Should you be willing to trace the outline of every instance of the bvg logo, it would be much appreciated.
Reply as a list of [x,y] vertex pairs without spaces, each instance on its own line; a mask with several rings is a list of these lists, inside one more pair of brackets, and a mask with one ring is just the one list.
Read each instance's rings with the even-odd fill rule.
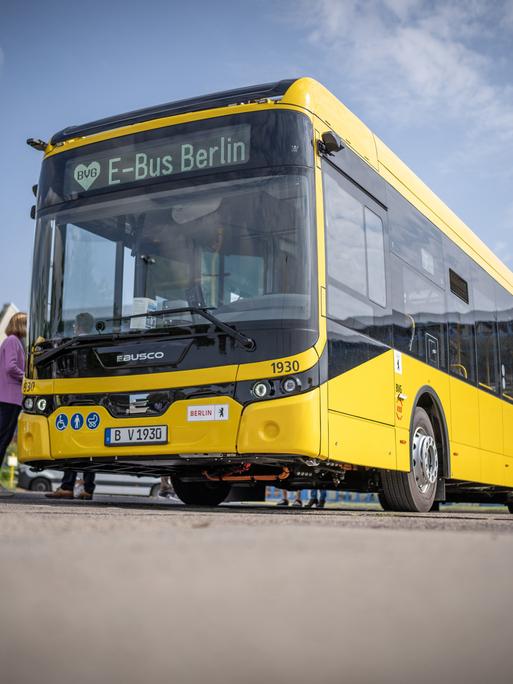
[[88,165],[80,164],[75,167],[74,176],[75,180],[86,192],[100,175],[101,168],[99,162],[93,161]]
[[141,361],[147,361],[156,360],[164,358],[164,352],[146,352],[127,354],[121,354],[117,355],[116,359],[117,363],[125,363]]

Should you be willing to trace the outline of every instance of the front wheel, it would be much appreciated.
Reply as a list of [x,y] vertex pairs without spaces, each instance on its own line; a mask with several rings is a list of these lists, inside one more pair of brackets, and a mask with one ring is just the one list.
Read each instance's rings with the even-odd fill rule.
[[226,483],[194,482],[183,482],[178,476],[172,476],[171,479],[175,493],[185,505],[208,506],[217,506],[226,500],[232,486]]
[[382,471],[383,496],[391,510],[417,512],[428,512],[432,508],[436,491],[439,471],[439,457],[433,427],[427,412],[419,407],[415,409],[410,449],[411,453],[411,470],[407,473],[395,471]]

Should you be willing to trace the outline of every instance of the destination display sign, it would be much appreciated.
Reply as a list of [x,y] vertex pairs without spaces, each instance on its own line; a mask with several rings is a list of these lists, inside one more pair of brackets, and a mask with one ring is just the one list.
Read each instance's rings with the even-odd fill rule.
[[185,136],[160,138],[156,140],[136,142],[85,155],[72,158],[66,162],[64,172],[64,194],[68,196],[117,186],[191,172],[206,171],[248,163],[250,155],[251,124],[238,124],[213,129],[198,131]]

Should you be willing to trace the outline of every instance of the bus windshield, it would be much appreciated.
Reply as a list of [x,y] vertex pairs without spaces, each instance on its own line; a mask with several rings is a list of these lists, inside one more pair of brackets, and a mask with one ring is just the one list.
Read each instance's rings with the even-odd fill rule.
[[[313,243],[311,169],[282,168],[263,174],[218,181],[215,176],[206,179],[194,179],[188,186],[134,194],[119,199],[105,194],[95,202],[70,208],[70,202],[39,219],[36,252],[39,287],[35,287],[31,328],[31,340],[68,338],[80,334],[142,330],[183,324],[205,324],[205,320],[185,312],[174,317],[150,315],[158,310],[194,307],[211,308],[219,319],[242,328],[249,322],[290,320],[305,321],[311,317],[312,247]],[[102,320],[101,331],[95,325]]]

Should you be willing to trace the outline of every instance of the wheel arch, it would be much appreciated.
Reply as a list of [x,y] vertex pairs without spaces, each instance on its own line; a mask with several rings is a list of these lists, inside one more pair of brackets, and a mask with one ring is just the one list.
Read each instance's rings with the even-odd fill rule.
[[428,414],[432,422],[438,448],[441,447],[443,457],[442,462],[442,476],[449,479],[451,470],[450,453],[450,444],[447,423],[441,400],[437,393],[432,387],[425,385],[420,388],[416,394],[410,420],[410,439],[411,439],[415,410],[418,407],[423,408]]

